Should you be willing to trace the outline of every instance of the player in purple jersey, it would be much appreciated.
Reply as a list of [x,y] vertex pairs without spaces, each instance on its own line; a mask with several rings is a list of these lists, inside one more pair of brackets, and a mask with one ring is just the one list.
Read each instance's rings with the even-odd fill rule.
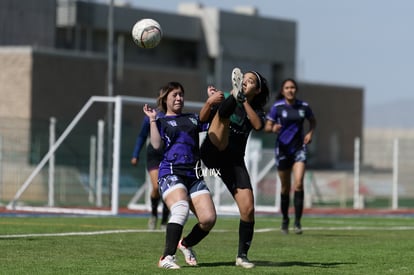
[[260,130],[264,127],[265,119],[265,113],[263,109],[269,95],[269,91],[266,79],[256,71],[249,71],[243,75],[239,69],[235,68],[232,73],[233,91],[225,100],[219,91],[208,99],[200,112],[201,121],[211,121],[207,135],[201,147],[202,160],[207,167],[219,172],[221,178],[235,200],[240,212],[238,252],[236,258],[236,265],[245,268],[254,268],[254,263],[250,262],[247,256],[253,237],[255,220],[254,209],[254,197],[249,175],[245,163],[244,158],[247,141],[251,130]]
[[[158,102],[166,116],[157,119],[157,111],[146,104],[143,109],[150,121],[150,141],[155,149],[163,148],[163,158],[160,163],[158,181],[160,194],[170,210],[171,216],[167,225],[165,247],[158,264],[159,268],[176,269],[180,268],[176,261],[175,255],[177,248],[183,252],[187,264],[193,266],[198,264],[192,248],[206,237],[216,222],[216,212],[210,192],[204,181],[201,168],[199,148],[199,132],[203,130],[203,125],[196,114],[182,112],[184,104],[184,88],[179,82],[169,82],[163,92],[158,98]],[[190,208],[198,220],[188,235],[181,240],[183,228],[187,220]]]
[[[294,232],[297,234],[302,234],[301,218],[303,213],[304,195],[304,184],[303,186],[307,157],[307,146],[312,140],[313,133],[316,126],[316,119],[308,103],[295,98],[298,90],[297,83],[292,79],[285,79],[282,84],[280,92],[266,117],[265,131],[277,134],[275,146],[276,164],[281,182],[281,202],[282,222],[281,229],[282,233],[287,234],[289,229],[289,207],[290,201],[291,179],[293,173],[294,205],[295,211]],[[309,130],[305,133],[303,127],[306,119],[309,123]]]
[[[146,147],[146,168],[150,177],[152,188],[150,195],[151,205],[151,215],[148,221],[148,228],[152,230],[156,228],[158,217],[158,207],[160,200],[160,195],[158,189],[158,172],[159,164],[163,158],[162,150],[155,150],[150,142]],[[131,160],[131,164],[135,167],[139,161],[139,156],[142,149],[148,138],[150,130],[150,123],[149,118],[145,116],[138,136],[135,144]],[[165,203],[163,202],[162,216],[160,229],[165,229],[168,221],[169,214],[169,210]],[[157,117],[163,117],[164,113],[158,110]],[[158,93],[162,93],[162,89],[161,91]]]

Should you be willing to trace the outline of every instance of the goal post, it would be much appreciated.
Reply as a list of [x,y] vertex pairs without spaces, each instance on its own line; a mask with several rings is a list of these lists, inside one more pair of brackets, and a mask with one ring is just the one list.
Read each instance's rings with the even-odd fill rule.
[[[117,215],[119,211],[119,190],[120,168],[120,149],[122,141],[121,133],[122,121],[123,105],[128,104],[140,105],[145,104],[153,104],[154,98],[125,96],[120,95],[112,97],[98,96],[93,96],[89,99],[62,133],[58,139],[52,144],[47,152],[20,187],[18,189],[11,201],[7,204],[6,209],[11,210],[16,210],[38,212],[70,213],[77,214],[110,215]],[[41,206],[31,206],[29,202],[20,202],[22,196],[34,182],[34,180],[51,160],[54,162],[54,155],[56,151],[62,144],[68,136],[75,128],[79,122],[92,105],[98,103],[107,103],[115,105],[113,112],[114,118],[112,144],[112,169],[110,183],[111,188],[110,195],[110,207],[103,207],[100,209],[92,205],[88,208],[78,207],[73,208],[52,206],[54,205],[49,201],[54,201],[52,197],[57,195],[48,193],[48,202],[40,202]],[[186,101],[186,108],[191,108],[199,110],[204,105],[198,102]],[[50,174],[47,181],[50,181],[52,177]],[[90,189],[87,192],[89,198]],[[49,190],[51,188],[46,184]],[[38,201],[33,204],[39,204]]]
[[[80,214],[93,215],[118,215],[120,207],[120,195],[122,195],[124,206],[131,210],[150,211],[150,194],[152,186],[143,163],[139,173],[144,174],[142,182],[137,183],[137,179],[128,175],[130,181],[134,181],[134,186],[126,188],[120,183],[125,181],[125,171],[131,171],[122,166],[121,159],[126,160],[125,150],[121,150],[122,145],[125,140],[123,126],[123,115],[126,105],[139,106],[146,104],[154,104],[155,98],[124,96],[120,95],[115,97],[97,96],[92,96],[80,110],[55,141],[54,136],[49,139],[49,149],[36,165],[28,170],[26,180],[21,184],[6,207],[9,210],[51,213]],[[256,211],[278,212],[278,199],[276,187],[276,177],[270,172],[274,167],[273,150],[267,151],[262,148],[261,139],[249,138],[246,154],[246,164],[250,174],[255,195]],[[79,125],[81,120],[88,114],[98,112],[93,106],[101,104],[114,104],[113,113],[113,129],[111,139],[111,152],[105,152],[106,154],[111,153],[111,163],[107,170],[107,179],[103,174],[103,142],[101,136],[103,131],[102,118],[97,119],[98,128],[92,135],[88,126],[87,132]],[[73,132],[91,135],[77,143],[86,143],[84,151],[96,156],[86,157],[73,156],[77,160],[87,161],[89,163],[83,165],[85,171],[70,167],[63,167],[55,157],[66,144],[68,138]],[[217,176],[208,176],[204,179],[211,190],[218,214],[238,214],[238,209],[226,187]],[[203,105],[201,102],[185,101],[185,110],[198,113]],[[102,184],[107,184],[107,188],[102,196]],[[36,198],[31,194],[36,192],[40,193]],[[129,140],[132,136],[131,131],[128,131]],[[137,133],[134,129],[134,142]],[[45,171],[48,164],[50,171]],[[106,198],[105,204],[100,202]],[[204,140],[201,133],[200,141]],[[97,139],[91,138],[97,134]],[[50,120],[57,124],[56,120]],[[125,197],[129,201],[125,203]],[[60,176],[59,180],[54,178]]]
[[[96,210],[78,209],[62,208],[49,206],[45,207],[39,206],[28,206],[26,205],[22,206],[17,203],[19,199],[42,169],[53,157],[56,150],[63,142],[69,134],[75,127],[84,115],[95,102],[100,102],[115,103],[115,118],[117,122],[120,118],[116,117],[121,113],[121,104],[119,104],[119,97],[112,97],[92,96],[74,118],[61,135],[51,146],[49,150],[15,194],[13,198],[6,207],[9,210],[18,210],[38,212],[48,212],[90,214],[118,214],[118,209],[116,196],[118,191],[116,186],[117,181],[116,174],[117,170],[115,164],[113,169],[115,181],[114,181],[112,193],[112,206],[110,211],[106,210]],[[115,130],[114,137],[114,164],[118,162],[115,161],[115,153],[118,147],[115,141],[119,138]]]

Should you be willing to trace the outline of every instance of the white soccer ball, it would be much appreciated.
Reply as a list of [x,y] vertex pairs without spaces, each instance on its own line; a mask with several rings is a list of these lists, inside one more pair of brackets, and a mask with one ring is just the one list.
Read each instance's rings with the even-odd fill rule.
[[162,30],[160,25],[157,21],[153,19],[146,18],[140,20],[136,22],[132,29],[132,36],[133,40],[139,47],[144,48],[153,48],[157,46],[160,42],[162,37]]

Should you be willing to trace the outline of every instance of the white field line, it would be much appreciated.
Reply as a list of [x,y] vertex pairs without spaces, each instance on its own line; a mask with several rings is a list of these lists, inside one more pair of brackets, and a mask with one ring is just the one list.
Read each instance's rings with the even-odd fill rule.
[[16,238],[37,237],[49,237],[70,236],[79,236],[98,235],[111,234],[132,233],[152,232],[154,231],[146,230],[134,230],[130,229],[132,230],[110,230],[98,231],[78,232],[74,232],[52,233],[48,233],[28,234],[24,234],[4,235],[0,235],[0,238]]
[[[414,230],[414,226],[398,226],[382,227],[378,227],[356,226],[347,226],[345,227],[303,227],[301,228],[305,231],[347,231],[345,230],[354,231],[369,231],[367,230],[374,231],[399,231],[410,230]],[[278,231],[279,229],[270,228],[266,228],[264,229],[257,229],[256,228],[255,233],[261,233],[265,232]]]
[[[128,229],[124,230],[110,230],[98,231],[76,232],[49,233],[27,234],[0,235],[0,239],[22,238],[45,237],[51,237],[74,236],[85,236],[98,235],[113,234],[136,233],[145,233],[164,232],[164,230],[132,229]],[[381,227],[363,227],[347,226],[345,227],[303,227],[302,229],[305,231],[342,231],[346,230],[355,231],[362,230],[360,231],[373,230],[377,230],[375,231],[384,230],[395,231],[414,230],[414,226],[403,226]],[[280,230],[277,228],[264,228],[262,229],[256,229],[254,233],[263,233],[275,231]],[[214,230],[214,228],[212,232],[231,232],[236,230]]]

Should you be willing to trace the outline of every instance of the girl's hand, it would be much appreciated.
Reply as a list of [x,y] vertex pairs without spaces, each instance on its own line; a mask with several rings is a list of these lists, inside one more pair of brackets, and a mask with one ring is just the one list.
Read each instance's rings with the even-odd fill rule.
[[216,105],[223,101],[224,100],[224,96],[223,92],[219,91],[215,91],[207,100],[208,102],[211,106]]
[[279,133],[279,132],[282,127],[282,125],[280,124],[274,123],[276,124],[273,124],[272,128],[272,132],[275,133]]
[[131,159],[131,163],[134,167],[135,166],[138,164],[138,158],[133,158]]
[[310,144],[312,140],[312,135],[313,134],[309,133],[305,135],[304,140],[304,144],[307,145],[305,144]]
[[145,104],[143,108],[144,113],[148,116],[150,120],[154,120],[156,119],[157,111],[154,109],[148,106],[148,104]]
[[214,86],[210,85],[209,85],[207,89],[207,93],[208,97],[212,96],[213,94],[217,92],[217,90]]

